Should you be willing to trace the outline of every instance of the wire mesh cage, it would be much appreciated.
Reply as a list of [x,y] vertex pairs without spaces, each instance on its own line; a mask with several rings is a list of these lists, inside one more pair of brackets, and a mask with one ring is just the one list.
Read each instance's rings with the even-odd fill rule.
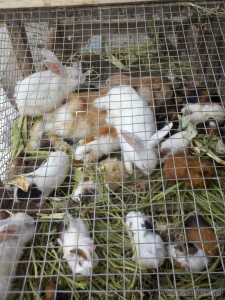
[[0,31],[1,137],[0,292],[0,299],[223,299],[225,288],[224,271],[225,201],[224,196],[225,112],[224,108],[225,94],[224,84],[225,48],[224,42],[225,4],[223,0],[192,3],[142,3],[80,8],[76,7],[5,10],[0,11],[1,21]]

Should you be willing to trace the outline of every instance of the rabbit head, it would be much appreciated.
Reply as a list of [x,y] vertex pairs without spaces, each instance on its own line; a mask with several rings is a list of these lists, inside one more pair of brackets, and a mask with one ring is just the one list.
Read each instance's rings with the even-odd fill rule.
[[66,77],[67,79],[67,84],[72,87],[78,83],[84,83],[86,79],[86,76],[82,73],[82,69],[81,62],[76,62],[70,67],[64,66],[54,54],[50,51],[46,49],[42,49],[41,51],[42,55],[47,59],[44,62],[47,68],[52,71],[53,74],[57,76]]
[[[134,154],[134,159],[133,163],[147,175],[150,175],[154,170],[157,166],[158,162],[158,151],[157,147],[160,142],[168,133],[172,127],[174,123],[169,123],[169,124],[165,126],[150,137],[150,139],[146,141],[141,139],[137,134],[127,132],[127,131],[123,130],[121,131],[122,137],[131,148],[133,148]],[[124,157],[125,162],[126,161],[126,157]]]

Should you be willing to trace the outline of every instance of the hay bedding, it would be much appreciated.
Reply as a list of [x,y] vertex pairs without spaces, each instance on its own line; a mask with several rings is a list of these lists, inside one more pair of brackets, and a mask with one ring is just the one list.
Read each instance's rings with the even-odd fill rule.
[[[117,192],[108,191],[102,181],[101,171],[98,172],[97,179],[100,196],[96,202],[90,201],[90,197],[83,197],[79,203],[74,203],[70,197],[77,179],[74,175],[78,172],[74,166],[71,172],[72,176],[68,176],[63,186],[58,189],[43,206],[41,211],[35,207],[33,203],[20,203],[17,207],[14,203],[11,208],[15,211],[24,209],[30,214],[34,215],[38,223],[37,230],[31,248],[31,253],[28,248],[24,256],[24,263],[19,264],[18,271],[23,291],[23,299],[44,299],[43,292],[46,284],[50,281],[56,282],[62,292],[67,293],[68,299],[168,299],[193,299],[196,292],[196,298],[211,299],[216,292],[224,290],[224,275],[222,258],[224,254],[224,199],[223,191],[225,187],[224,176],[224,169],[218,164],[217,171],[217,179],[212,182],[209,189],[204,188],[196,190],[185,188],[181,182],[173,182],[165,181],[161,170],[154,172],[150,179],[144,176],[141,171],[135,171],[134,175],[121,184]],[[125,214],[134,210],[143,211],[147,214],[154,217],[154,221],[164,241],[169,243],[176,236],[188,215],[195,213],[202,214],[215,229],[218,237],[219,256],[213,260],[212,265],[205,271],[196,274],[175,269],[168,259],[159,270],[140,270],[137,264],[132,260],[133,248],[124,223]],[[79,216],[87,223],[95,243],[100,262],[91,277],[73,277],[66,263],[62,259],[62,252],[56,242],[58,235],[58,223],[66,219],[67,212]],[[24,153],[23,150],[27,140],[30,124],[28,118],[21,118],[19,122],[15,124],[12,147],[13,167],[10,171],[19,174],[32,171],[36,167],[47,157],[49,151],[32,151]],[[125,49],[120,55],[107,48],[105,60],[122,71],[127,71],[127,65],[131,60],[126,61],[130,51],[134,54],[132,63],[136,64],[135,49]],[[195,135],[193,141],[193,148],[197,154],[211,155],[217,162],[224,164],[223,158],[217,156],[214,151],[210,152],[208,136]],[[139,59],[145,64],[146,53],[154,53],[147,43],[141,50],[142,55]],[[172,61],[174,69],[179,62],[178,70],[187,71],[184,63],[181,67],[180,62]],[[86,171],[96,177],[96,167],[92,166]],[[224,155],[224,146],[220,144],[221,151]],[[79,54],[70,59],[72,60],[82,56]],[[179,78],[182,74],[173,72]],[[91,69],[90,73],[94,76],[95,72]],[[215,145],[214,149],[218,150],[219,146]]]

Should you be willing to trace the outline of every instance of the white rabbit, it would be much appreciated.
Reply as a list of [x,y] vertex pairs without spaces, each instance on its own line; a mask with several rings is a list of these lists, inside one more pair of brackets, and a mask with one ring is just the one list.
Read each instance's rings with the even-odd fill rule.
[[181,110],[183,114],[189,116],[189,118],[197,124],[204,122],[211,119],[217,120],[218,124],[223,124],[225,119],[225,111],[222,105],[212,102],[213,103],[209,102],[210,103],[199,104],[201,103],[187,104]]
[[[108,115],[106,119],[109,125],[115,127],[120,138],[120,143],[122,151],[125,167],[128,172],[132,174],[133,170],[132,163],[146,174],[148,175],[152,173],[157,166],[158,162],[158,151],[157,146],[164,136],[168,134],[173,125],[172,123],[165,126],[160,131],[156,132],[156,125],[154,115],[152,110],[144,99],[142,99],[132,87],[124,85],[112,88],[106,95],[95,100],[93,104],[100,108],[108,110]],[[76,156],[77,149],[75,153]]]
[[15,275],[17,266],[23,253],[26,243],[30,241],[34,233],[35,229],[34,223],[34,219],[28,215],[24,213],[17,213],[8,218],[0,221],[0,300],[8,299],[9,295],[7,292],[12,292],[12,280]]
[[181,131],[171,136],[160,144],[160,149],[161,157],[163,158],[162,161],[170,155],[172,154],[175,155],[182,151],[186,152],[187,151],[189,146],[190,146],[190,141],[185,138],[186,131]]
[[129,212],[126,217],[126,224],[128,228],[132,231],[136,249],[136,258],[140,266],[145,268],[152,269],[156,269],[163,265],[165,258],[166,252],[163,240],[162,239],[159,234],[156,233],[148,217],[142,213],[138,212]]
[[63,66],[56,56],[50,51],[42,48],[42,54],[46,59],[44,62],[48,69],[49,70],[34,73],[26,78],[18,82],[15,88],[15,92],[14,96],[19,111],[21,115],[39,116],[51,111],[61,105],[71,92],[77,88],[79,84],[85,82],[85,76],[82,72],[81,65],[80,63],[73,64],[75,65],[71,67]]
[[29,188],[27,192],[24,191],[18,187],[14,187],[14,200],[16,201],[27,200],[31,199],[32,200],[41,200],[41,203],[56,189],[63,183],[70,169],[70,161],[69,157],[66,153],[61,151],[52,152],[49,156],[45,163],[36,170],[30,173],[24,174],[24,176],[29,184]]
[[97,266],[98,262],[98,257],[95,251],[95,247],[93,241],[90,237],[86,224],[79,218],[73,218],[69,214],[70,221],[69,226],[61,232],[59,237],[57,240],[58,244],[62,247],[63,251],[63,257],[67,262],[73,274],[87,276],[91,275],[93,268]]

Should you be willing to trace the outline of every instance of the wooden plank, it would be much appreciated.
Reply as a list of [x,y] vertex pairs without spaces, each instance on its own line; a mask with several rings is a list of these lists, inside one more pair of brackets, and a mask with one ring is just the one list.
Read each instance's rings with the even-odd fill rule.
[[32,74],[33,70],[33,61],[32,56],[28,42],[26,32],[24,25],[21,21],[15,21],[11,22],[7,22],[7,27],[11,42],[14,54],[15,54],[19,68],[22,72],[22,74],[24,78]]
[[9,0],[0,0],[0,9],[4,9],[23,8],[30,8],[41,7],[39,8],[48,7],[52,7],[59,6],[57,7],[66,6],[78,6],[97,5],[120,4],[127,3],[149,2],[158,2],[158,0],[144,0],[146,1],[140,0],[88,0]]

